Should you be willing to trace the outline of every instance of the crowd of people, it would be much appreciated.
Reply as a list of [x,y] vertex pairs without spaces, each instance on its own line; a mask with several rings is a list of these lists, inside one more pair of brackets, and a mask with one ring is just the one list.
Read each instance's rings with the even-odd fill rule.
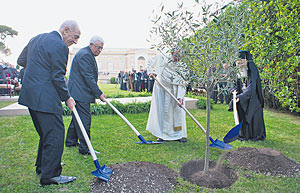
[[[23,67],[20,71],[17,69],[8,64],[3,64],[0,64],[0,84],[4,85],[4,86],[0,88],[0,94],[3,95],[10,94],[12,90],[12,88],[15,88],[21,85],[24,73],[24,69]],[[8,85],[12,85],[14,87],[8,87]]]
[[135,70],[129,71],[130,72],[124,71],[120,71],[118,74],[117,81],[119,84],[121,90],[124,90],[138,92],[146,92],[144,91],[151,92],[152,94],[154,82],[154,79],[148,74],[147,69],[140,69],[139,73]]

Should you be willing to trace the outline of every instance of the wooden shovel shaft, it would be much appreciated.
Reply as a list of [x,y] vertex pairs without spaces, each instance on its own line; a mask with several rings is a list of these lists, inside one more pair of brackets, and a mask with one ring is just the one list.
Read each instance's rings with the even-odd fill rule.
[[137,136],[140,136],[140,134],[130,122],[116,109],[108,100],[104,99],[104,103],[105,102],[119,115],[126,123],[134,132]]
[[235,90],[231,93],[233,93],[233,107],[234,115],[235,125],[238,125],[239,123],[238,113],[237,110],[236,99],[237,91]]
[[88,146],[90,152],[92,156],[93,160],[97,160],[97,159],[96,155],[92,146],[89,138],[83,124],[75,107],[74,105],[73,110],[73,114],[74,114],[80,128],[83,135]]
[[[183,105],[179,106],[188,114],[201,129],[206,135],[206,131],[202,126],[194,117]],[[172,98],[179,104],[180,104],[178,100],[166,87],[162,84],[161,83],[157,78],[153,76],[156,82],[159,83],[160,86],[165,89]]]

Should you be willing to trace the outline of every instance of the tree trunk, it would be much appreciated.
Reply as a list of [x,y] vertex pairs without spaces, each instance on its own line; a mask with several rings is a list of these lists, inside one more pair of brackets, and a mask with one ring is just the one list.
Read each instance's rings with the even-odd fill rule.
[[209,136],[210,120],[210,101],[211,93],[210,89],[207,89],[206,98],[206,115],[207,113],[206,118],[206,147],[205,158],[205,162],[203,171],[204,173],[208,171],[209,167],[209,149],[210,141]]

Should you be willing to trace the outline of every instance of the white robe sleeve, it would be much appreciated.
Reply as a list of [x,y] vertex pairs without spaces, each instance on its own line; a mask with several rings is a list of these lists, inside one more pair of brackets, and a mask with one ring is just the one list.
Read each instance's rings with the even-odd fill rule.
[[181,98],[179,99],[183,99],[185,95],[186,88],[182,86],[179,85],[178,87],[177,98],[177,99]]

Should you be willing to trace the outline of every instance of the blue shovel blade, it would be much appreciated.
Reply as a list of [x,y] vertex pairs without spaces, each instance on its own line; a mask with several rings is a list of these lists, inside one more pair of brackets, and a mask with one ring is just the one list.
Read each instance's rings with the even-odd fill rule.
[[141,144],[161,144],[165,142],[151,141],[142,141],[144,142],[140,141],[142,142],[136,142],[134,143]]
[[225,150],[229,149],[233,149],[233,147],[229,144],[224,143],[224,142],[217,139],[215,140],[210,139],[212,143],[211,145],[210,143],[210,147],[222,149],[227,149]]
[[97,177],[107,182],[109,181],[110,176],[113,172],[112,170],[104,165],[101,167],[98,160],[99,159],[94,160],[94,163],[96,167],[96,170],[90,173]]
[[165,142],[150,141],[147,141],[140,135],[137,137],[142,141],[138,142],[135,143],[139,144],[160,144]]
[[95,176],[96,176],[96,177],[101,179],[107,182],[109,181],[110,177],[111,174],[106,174],[102,171],[100,170],[102,169],[97,169],[94,171],[90,173]]
[[229,143],[235,141],[237,138],[239,134],[240,130],[242,126],[243,121],[240,122],[240,123],[233,128],[227,133],[223,139],[223,140],[225,143]]
[[209,145],[211,146],[210,147],[221,149],[223,149],[228,150],[234,148],[229,144],[225,144],[225,146],[220,146],[213,143]]
[[112,170],[104,165],[99,169],[104,173],[107,174],[113,174],[113,170]]

